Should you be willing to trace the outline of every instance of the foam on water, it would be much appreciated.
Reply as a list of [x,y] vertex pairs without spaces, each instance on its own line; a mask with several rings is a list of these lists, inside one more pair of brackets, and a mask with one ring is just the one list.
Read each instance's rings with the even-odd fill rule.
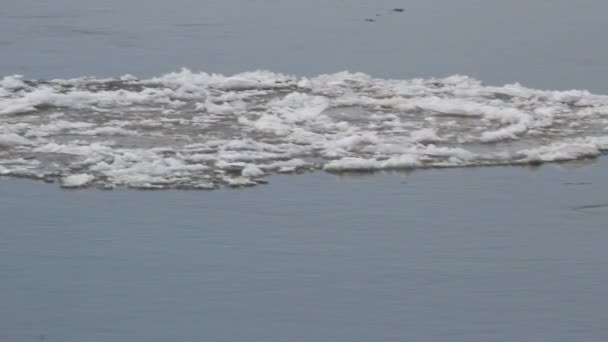
[[249,72],[231,76],[192,72],[186,69],[156,78],[141,80],[129,75],[116,79],[86,78],[44,81],[26,80],[19,76],[8,76],[0,80],[0,174],[57,181],[64,187],[96,186],[101,187],[126,186],[140,188],[215,188],[222,185],[245,186],[261,183],[263,177],[275,173],[322,169],[332,172],[538,163],[596,157],[608,148],[608,97],[578,90],[550,91],[531,89],[516,84],[499,87],[485,86],[476,80],[462,76],[434,79],[395,80],[375,79],[365,74],[345,72],[311,78],[300,78],[264,71]]

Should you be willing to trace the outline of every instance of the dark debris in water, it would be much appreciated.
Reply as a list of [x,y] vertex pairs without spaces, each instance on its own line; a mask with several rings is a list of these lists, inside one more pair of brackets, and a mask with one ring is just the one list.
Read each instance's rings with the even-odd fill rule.
[[574,210],[581,210],[600,209],[608,209],[608,203],[602,203],[600,204],[595,204],[585,205],[573,207]]
[[[405,12],[405,9],[403,8],[393,8],[393,9],[388,12],[391,13],[400,13]],[[364,21],[367,22],[375,22],[376,20],[372,18],[365,18]],[[377,13],[376,12],[375,17],[380,17],[383,15],[379,13]]]

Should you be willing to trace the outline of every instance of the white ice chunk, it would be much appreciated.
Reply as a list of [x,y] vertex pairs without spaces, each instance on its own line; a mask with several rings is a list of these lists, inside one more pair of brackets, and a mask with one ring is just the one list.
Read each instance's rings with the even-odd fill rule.
[[243,169],[240,174],[244,177],[249,178],[257,178],[263,176],[265,173],[257,166],[253,164],[247,164]]
[[74,174],[76,175],[71,175],[63,178],[61,183],[62,187],[69,188],[74,188],[81,187],[85,186],[95,179],[95,177],[91,175],[87,174]]
[[0,147],[9,147],[21,145],[30,145],[31,143],[29,140],[17,134],[11,133],[7,134],[0,134]]

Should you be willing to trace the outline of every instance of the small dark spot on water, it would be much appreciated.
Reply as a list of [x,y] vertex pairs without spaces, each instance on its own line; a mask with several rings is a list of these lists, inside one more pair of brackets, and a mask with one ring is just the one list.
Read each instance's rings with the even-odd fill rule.
[[368,22],[374,22],[377,20],[370,18],[366,18],[365,21]]
[[583,210],[602,209],[608,209],[608,203],[602,203],[600,204],[593,204],[578,206],[573,207],[573,210]]
[[591,184],[593,183],[589,182],[568,182],[564,183],[564,185],[573,186],[592,185]]
[[404,9],[402,8],[394,8],[393,11],[396,12],[404,12]]

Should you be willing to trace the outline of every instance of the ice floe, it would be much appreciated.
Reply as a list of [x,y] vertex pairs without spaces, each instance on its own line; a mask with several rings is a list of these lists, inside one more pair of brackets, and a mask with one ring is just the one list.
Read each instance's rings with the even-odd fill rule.
[[557,91],[530,89],[519,84],[488,86],[466,76],[403,80],[378,79],[362,73],[343,72],[309,78],[259,71],[228,76],[183,70],[149,79],[139,79],[131,75],[113,79],[82,78],[63,80],[29,80],[19,75],[0,78],[0,175],[36,178],[59,182],[61,186],[110,188],[120,186],[152,189],[175,188],[207,189],[225,186],[249,186],[265,182],[262,178],[273,174],[318,170],[333,172],[395,170],[408,170],[421,168],[543,163],[596,157],[608,150],[608,96],[592,94],[583,90]]

